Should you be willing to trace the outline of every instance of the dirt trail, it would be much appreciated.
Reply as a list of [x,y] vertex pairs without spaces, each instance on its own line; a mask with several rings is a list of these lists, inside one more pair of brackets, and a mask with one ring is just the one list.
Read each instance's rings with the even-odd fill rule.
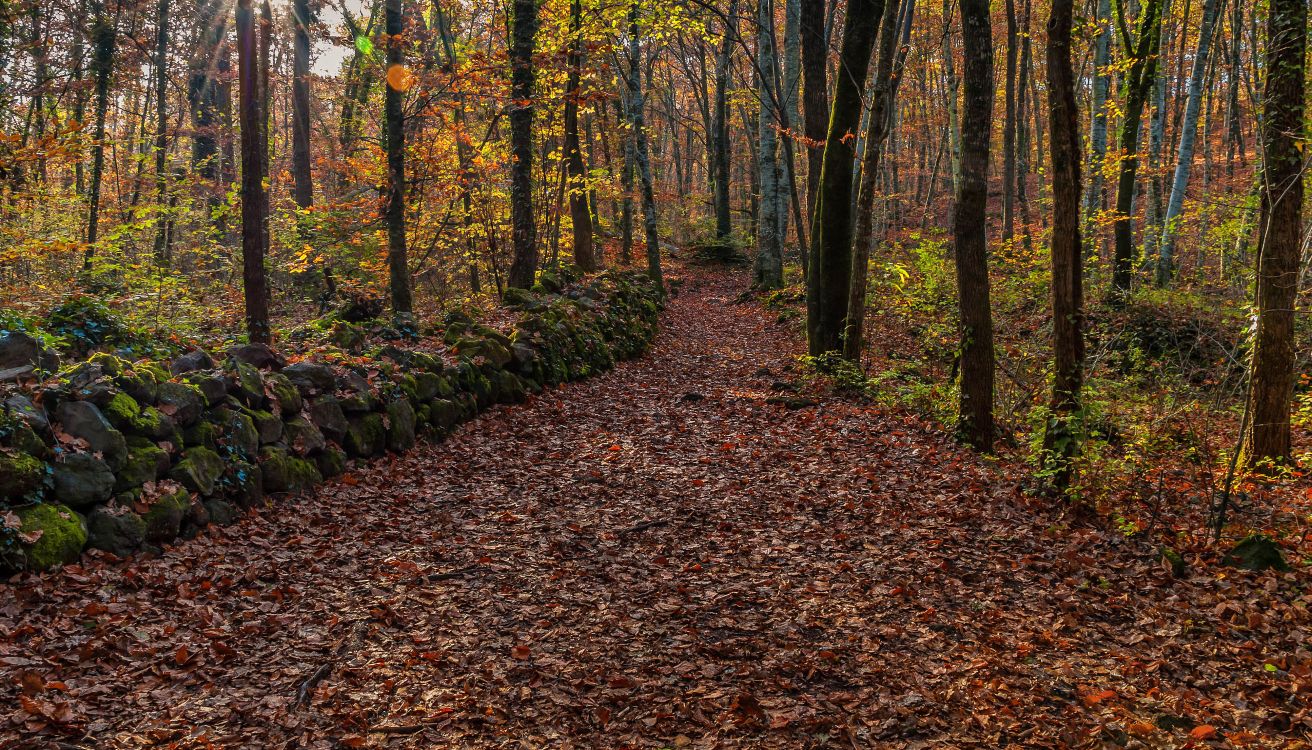
[[[1175,582],[1147,551],[1113,533],[1064,526],[1055,513],[1021,497],[1010,482],[914,419],[835,400],[797,411],[764,403],[802,345],[754,304],[734,304],[742,281],[724,274],[689,274],[650,356],[514,407],[493,409],[448,439],[355,471],[304,500],[288,501],[130,567],[97,563],[0,587],[0,706],[0,746],[37,747],[58,737],[63,747],[784,748],[1163,746],[1281,743],[1309,737],[1308,692],[1308,595],[1289,592],[1298,582],[1205,574]],[[296,704],[308,678],[309,706]]]

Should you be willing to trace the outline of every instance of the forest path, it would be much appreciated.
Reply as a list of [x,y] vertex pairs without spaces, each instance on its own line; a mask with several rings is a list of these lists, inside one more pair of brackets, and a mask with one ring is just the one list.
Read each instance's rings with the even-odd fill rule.
[[[1061,530],[984,465],[914,419],[832,399],[798,411],[764,403],[802,345],[755,304],[735,304],[742,275],[689,272],[651,355],[596,378],[545,393],[523,406],[495,408],[447,439],[374,464],[324,486],[316,496],[277,505],[134,566],[91,565],[24,582],[0,617],[11,636],[0,643],[1,701],[16,696],[24,672],[65,685],[34,694],[0,734],[19,748],[62,733],[69,747],[740,748],[867,748],[957,745],[1098,746],[1110,739],[1176,744],[1211,714],[1259,728],[1280,715],[1296,736],[1299,718],[1268,700],[1261,710],[1228,705],[1223,699],[1272,687],[1248,634],[1211,625],[1215,583],[1173,583],[1146,551],[1098,530]],[[64,729],[25,715],[44,711],[68,722]],[[1204,709],[1199,698],[1223,690],[1222,701]],[[309,706],[296,702],[309,679]]]

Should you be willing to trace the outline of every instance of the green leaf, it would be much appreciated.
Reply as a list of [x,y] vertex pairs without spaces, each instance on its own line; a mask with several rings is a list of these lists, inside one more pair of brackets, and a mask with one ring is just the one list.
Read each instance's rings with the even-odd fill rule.
[[355,48],[362,54],[368,56],[372,55],[374,50],[374,46],[371,40],[367,37],[362,35],[355,38]]

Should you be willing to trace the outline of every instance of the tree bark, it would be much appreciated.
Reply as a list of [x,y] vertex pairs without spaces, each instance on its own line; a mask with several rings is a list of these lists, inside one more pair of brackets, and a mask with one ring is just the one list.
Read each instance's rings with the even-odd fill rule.
[[1161,0],[1147,0],[1140,10],[1137,37],[1131,40],[1124,18],[1124,0],[1118,0],[1118,14],[1125,50],[1132,60],[1125,84],[1126,94],[1120,141],[1120,166],[1118,178],[1114,231],[1115,249],[1110,299],[1114,302],[1121,301],[1131,288],[1134,256],[1133,225],[1134,202],[1137,185],[1138,149],[1143,110],[1154,80],[1161,35]]
[[166,267],[170,261],[169,232],[172,222],[171,217],[166,214],[168,180],[167,159],[168,142],[167,137],[167,101],[170,0],[159,0],[157,18],[157,34],[155,60],[156,92],[154,159],[158,216],[154,248],[155,263],[161,268]]
[[309,0],[294,0],[292,8],[293,40],[292,118],[293,124],[292,150],[293,194],[296,205],[303,210],[313,205],[313,190],[311,148],[311,119],[310,62],[311,48],[309,27],[313,20]]
[[263,131],[260,92],[261,87],[260,52],[252,0],[239,0],[236,17],[239,70],[239,107],[241,142],[242,180],[241,184],[243,280],[247,334],[252,343],[270,343],[269,299],[265,267],[265,225],[268,209],[268,199],[262,175],[265,146],[261,138]]
[[[994,435],[993,399],[994,393],[994,356],[986,228],[987,206],[987,182],[993,109],[993,55],[988,0],[961,0],[961,17],[964,49],[962,132],[962,171],[953,220],[954,245],[960,313],[960,401],[958,433],[963,441],[979,450],[990,451]],[[1012,59],[1014,45],[1009,45],[1008,56]],[[1013,101],[1009,120],[1015,116]],[[1008,25],[1015,25],[1013,12]],[[1014,60],[1008,59],[1008,67],[1013,68]],[[1009,87],[1014,93],[1014,80]]]
[[532,165],[533,101],[535,74],[532,58],[538,24],[538,0],[513,0],[513,19],[509,58],[511,67],[511,101],[509,109],[511,132],[511,213],[513,248],[513,259],[507,281],[510,287],[527,288],[533,284],[537,270],[538,256],[532,194],[533,188]]
[[1063,491],[1071,482],[1074,457],[1080,452],[1080,428],[1076,423],[1080,411],[1084,366],[1083,264],[1080,231],[1080,148],[1076,99],[1077,84],[1071,59],[1071,40],[1074,10],[1072,0],[1051,0],[1046,54],[1053,209],[1053,227],[1050,240],[1054,369],[1050,413],[1044,436],[1044,463],[1058,489]]
[[101,210],[102,180],[104,172],[106,120],[117,33],[117,16],[110,18],[106,13],[104,0],[95,0],[93,7],[94,28],[92,33],[93,45],[92,71],[95,85],[95,105],[89,215],[83,267],[84,272],[91,270],[99,239],[99,219]]
[[1294,325],[1300,261],[1304,188],[1302,172],[1305,128],[1305,62],[1307,43],[1307,5],[1301,0],[1271,0],[1268,19],[1262,102],[1264,113],[1261,123],[1263,154],[1256,301],[1256,322],[1248,398],[1251,418],[1243,437],[1242,464],[1252,469],[1268,461],[1287,461],[1291,456],[1290,405],[1294,387],[1295,347]]
[[815,201],[807,291],[807,324],[809,353],[814,356],[842,351],[851,279],[853,186],[855,131],[859,128],[865,87],[871,55],[884,5],[884,0],[850,0],[846,13],[832,108],[821,169],[820,189]]
[[384,110],[386,125],[387,185],[385,214],[388,232],[388,255],[390,290],[393,313],[399,325],[407,325],[413,309],[408,263],[405,211],[405,131],[402,92],[398,87],[410,76],[404,69],[404,52],[403,39],[405,21],[403,0],[385,0],[385,29],[388,38],[386,55],[387,65]]
[[657,226],[657,211],[655,203],[647,138],[644,121],[645,100],[643,92],[640,47],[640,0],[633,0],[629,13],[629,101],[635,153],[635,161],[642,194],[648,274],[659,290],[663,288],[663,278],[660,260],[660,247]]
[[[1006,65],[1004,87],[1003,158],[1003,225],[1002,238],[1004,243],[1009,243],[1013,238],[1015,229],[1016,139],[1017,124],[1016,83],[1018,61],[1019,33],[1014,0],[1005,0],[1005,8],[1007,31]],[[963,6],[963,24],[965,19]]]
[[1168,284],[1174,272],[1175,247],[1186,189],[1188,185],[1193,159],[1206,70],[1210,52],[1211,40],[1217,22],[1220,0],[1205,0],[1199,39],[1191,70],[1186,106],[1183,118],[1176,163],[1168,202],[1162,226],[1162,235],[1157,263],[1157,279],[1159,286]]
[[829,117],[829,103],[827,77],[828,43],[825,14],[827,0],[800,0],[800,25],[802,66],[802,107],[808,166],[807,203],[808,216],[814,217],[816,197],[819,191]]
[[759,0],[757,23],[757,73],[758,93],[761,109],[758,119],[758,168],[760,175],[760,211],[757,229],[757,248],[753,270],[753,287],[759,289],[777,289],[783,286],[782,257],[783,236],[782,222],[786,214],[781,213],[780,191],[781,179],[776,122],[781,113],[775,111],[776,80],[778,68],[773,25],[773,0]]
[[714,136],[713,153],[715,168],[715,192],[714,196],[717,240],[726,243],[732,231],[730,200],[730,144],[728,120],[728,90],[731,73],[731,56],[736,29],[733,24],[738,0],[731,0],[724,33],[716,58],[713,121]]
[[587,172],[580,145],[579,130],[579,115],[580,85],[583,49],[581,0],[570,0],[570,39],[568,43],[567,62],[568,72],[565,92],[564,123],[565,154],[569,184],[569,199],[572,229],[574,263],[584,272],[596,271],[597,265],[593,256],[593,221],[588,199]]

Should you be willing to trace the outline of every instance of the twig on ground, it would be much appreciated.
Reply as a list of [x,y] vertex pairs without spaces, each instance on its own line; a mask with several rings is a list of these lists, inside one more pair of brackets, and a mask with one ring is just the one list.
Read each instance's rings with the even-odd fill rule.
[[346,653],[357,648],[362,640],[367,625],[367,621],[357,621],[354,626],[350,635],[341,641],[330,659],[318,667],[298,688],[296,705],[303,707],[310,706],[315,688],[330,675],[336,664]]

